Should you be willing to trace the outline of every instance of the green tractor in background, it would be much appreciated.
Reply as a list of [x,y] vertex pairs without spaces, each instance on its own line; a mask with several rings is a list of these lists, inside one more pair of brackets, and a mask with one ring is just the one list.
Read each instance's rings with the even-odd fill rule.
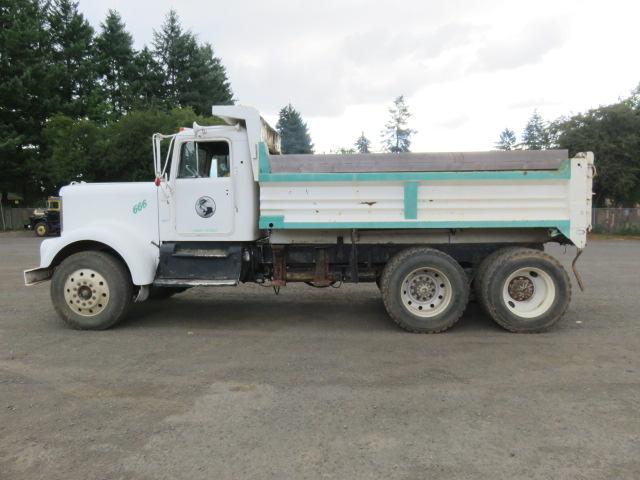
[[33,214],[29,218],[29,223],[25,224],[25,229],[36,231],[35,232],[38,237],[44,237],[50,235],[59,235],[61,228],[61,197],[48,197],[46,204],[46,208],[42,209],[39,208],[34,210]]

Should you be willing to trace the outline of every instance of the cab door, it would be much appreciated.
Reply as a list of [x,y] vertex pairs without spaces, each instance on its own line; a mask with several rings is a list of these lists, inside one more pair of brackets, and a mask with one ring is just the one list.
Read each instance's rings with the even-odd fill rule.
[[234,204],[231,171],[232,173],[230,141],[224,139],[202,141],[186,141],[176,146],[179,150],[179,161],[175,173],[171,220],[176,240],[191,238],[195,240],[208,240],[230,235],[234,228]]

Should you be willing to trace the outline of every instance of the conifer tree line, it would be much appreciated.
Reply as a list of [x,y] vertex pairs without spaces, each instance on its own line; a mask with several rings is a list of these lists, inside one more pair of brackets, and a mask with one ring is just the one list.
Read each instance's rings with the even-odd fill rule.
[[[383,152],[396,153],[405,153],[410,152],[412,137],[417,131],[409,127],[408,124],[411,115],[403,94],[394,98],[392,105],[388,109],[388,113],[389,117],[380,134],[381,143]],[[351,154],[358,153],[365,154],[372,153],[372,143],[363,130],[360,135],[355,141],[352,147],[347,148],[341,147],[333,153],[339,154]]]
[[516,134],[513,130],[506,128],[499,134],[499,139],[495,144],[495,149],[506,151],[519,149],[532,150],[543,150],[551,148],[555,145],[553,139],[551,124],[543,119],[536,109],[529,118],[523,130],[521,137],[522,141],[518,144]]
[[111,9],[97,30],[90,25],[73,0],[3,0],[0,4],[0,161],[0,191],[5,198],[8,191],[19,193],[27,200],[55,193],[60,186],[73,180],[137,180],[148,178],[151,162],[150,135],[157,130],[171,131],[209,115],[212,104],[233,104],[234,98],[224,66],[209,43],[200,43],[196,36],[182,26],[175,11],[168,12],[162,25],[155,30],[151,44],[137,50],[123,20],[117,11]]

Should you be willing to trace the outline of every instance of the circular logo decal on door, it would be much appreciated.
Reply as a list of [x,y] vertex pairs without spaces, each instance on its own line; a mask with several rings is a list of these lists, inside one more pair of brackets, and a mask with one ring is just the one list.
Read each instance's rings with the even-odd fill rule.
[[202,196],[196,201],[195,208],[196,212],[200,217],[204,218],[208,218],[214,215],[216,209],[216,205],[214,201],[211,197],[206,196]]

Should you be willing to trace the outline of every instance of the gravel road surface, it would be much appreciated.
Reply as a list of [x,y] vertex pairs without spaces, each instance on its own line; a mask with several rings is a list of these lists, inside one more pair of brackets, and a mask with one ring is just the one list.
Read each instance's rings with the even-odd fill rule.
[[[640,479],[640,240],[592,240],[579,263],[588,289],[582,294],[574,285],[574,298],[566,317],[551,332],[535,335],[510,334],[494,324],[472,303],[458,325],[442,335],[417,335],[401,331],[387,318],[376,286],[362,285],[320,290],[304,286],[285,287],[278,297],[269,289],[251,285],[232,289],[193,289],[168,300],[136,304],[127,320],[108,332],[70,331],[59,322],[49,301],[49,283],[29,288],[22,286],[21,270],[37,265],[39,240],[26,234],[0,234],[0,479],[50,480],[123,479],[441,479],[457,478]],[[568,266],[575,251],[556,248],[549,250]]]

